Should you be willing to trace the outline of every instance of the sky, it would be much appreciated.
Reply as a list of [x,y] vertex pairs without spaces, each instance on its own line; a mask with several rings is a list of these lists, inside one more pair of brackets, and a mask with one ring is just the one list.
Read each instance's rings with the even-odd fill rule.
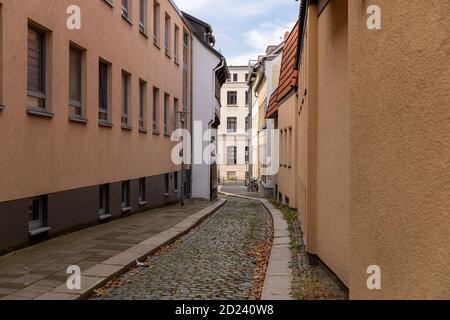
[[276,45],[282,42],[284,35],[287,31],[291,31],[298,17],[299,11],[299,2],[292,0],[174,0],[178,7],[182,10],[210,24],[213,29],[213,33],[216,38],[216,43],[215,48],[221,52],[226,58],[229,65],[248,65],[249,60],[255,60],[258,56],[264,53],[268,45]]

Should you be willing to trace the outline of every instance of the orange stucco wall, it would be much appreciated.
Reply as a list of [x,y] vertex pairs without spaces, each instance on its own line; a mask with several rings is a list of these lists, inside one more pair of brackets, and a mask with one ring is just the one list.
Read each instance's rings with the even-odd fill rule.
[[[76,2],[81,8],[81,30],[68,30],[66,26],[66,8],[74,3],[69,0],[14,0],[14,2],[2,1],[1,59],[3,103],[7,108],[0,114],[0,162],[2,166],[0,173],[0,202],[10,200],[82,187],[160,174],[179,169],[170,160],[170,154],[173,144],[168,137],[151,133],[152,116],[152,85],[160,88],[160,108],[159,117],[160,129],[163,124],[163,98],[165,92],[171,95],[169,128],[172,127],[173,110],[172,106],[174,97],[178,98],[180,109],[182,101],[182,35],[184,26],[181,18],[168,0],[161,1],[160,37],[161,49],[157,48],[152,41],[152,1],[148,1],[148,39],[139,33],[139,1],[132,0],[132,25],[121,17],[119,0],[113,8],[104,1],[81,0]],[[55,115],[50,119],[27,115],[27,22],[30,20],[48,29],[48,73],[47,90],[51,110]],[[85,125],[68,121],[68,66],[70,41],[86,49],[86,90],[85,94],[86,116],[89,122]],[[114,126],[110,129],[98,126],[98,71],[99,57],[112,63],[112,122]],[[171,37],[175,23],[180,28],[179,53],[180,66],[174,63],[174,58],[164,55],[164,12],[171,16]],[[134,129],[130,132],[121,129],[121,73],[123,69],[131,74],[131,93],[130,124]],[[138,133],[138,90],[139,78],[147,82],[146,128],[150,130],[148,134]]]

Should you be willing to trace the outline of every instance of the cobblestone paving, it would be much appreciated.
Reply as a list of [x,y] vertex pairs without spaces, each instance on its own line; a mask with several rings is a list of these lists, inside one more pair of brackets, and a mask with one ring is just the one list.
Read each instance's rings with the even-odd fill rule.
[[252,288],[256,262],[249,254],[259,241],[263,241],[266,236],[268,215],[257,202],[243,199],[228,198],[228,203],[223,209],[215,214],[196,229],[180,239],[180,241],[168,250],[150,258],[147,266],[134,269],[123,275],[118,280],[119,285],[107,289],[107,295],[96,299],[117,300],[121,299],[130,300],[140,300],[195,299],[208,300],[223,299],[242,300],[249,299]]

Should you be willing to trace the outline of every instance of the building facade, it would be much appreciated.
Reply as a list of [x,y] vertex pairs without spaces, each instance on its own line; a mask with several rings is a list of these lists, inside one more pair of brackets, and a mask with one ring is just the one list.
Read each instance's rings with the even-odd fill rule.
[[244,181],[248,176],[249,152],[248,132],[249,124],[249,104],[247,80],[248,80],[248,66],[229,66],[230,79],[223,85],[221,95],[222,106],[221,119],[221,123],[219,127],[219,178],[223,181],[234,180]]
[[250,102],[251,106],[250,110],[252,119],[249,137],[249,141],[251,141],[250,152],[252,161],[250,165],[253,178],[259,181],[259,191],[264,195],[270,197],[274,196],[275,188],[275,178],[278,171],[277,142],[277,134],[274,130],[274,120],[266,118],[270,99],[278,85],[280,74],[284,42],[277,46],[268,46],[265,56],[260,56],[258,60],[254,63],[250,62],[250,74],[248,82],[251,100]]
[[297,52],[297,47],[299,30],[297,23],[292,30],[286,37],[283,49],[279,81],[278,86],[271,96],[267,113],[267,118],[273,119],[278,130],[279,134],[279,169],[276,180],[276,195],[278,202],[295,209],[297,208],[297,183],[296,179],[297,173],[297,167],[294,160],[297,159],[297,150],[296,146],[297,136],[297,115],[298,94],[297,90],[298,82],[298,71],[296,70],[295,59]]
[[[298,213],[302,227],[307,251],[314,262],[321,262],[331,269],[349,290],[351,299],[448,299],[450,295],[450,257],[448,253],[450,249],[450,203],[448,177],[449,142],[448,118],[450,102],[448,52],[448,15],[450,4],[442,1],[432,1],[426,5],[419,1],[395,1],[379,0],[370,2],[381,11],[381,29],[368,28],[368,4],[355,1],[322,0],[318,1],[302,1],[299,24],[295,69],[299,71],[296,100],[291,109],[295,129],[291,146],[297,150],[292,161]],[[270,106],[281,130],[288,119],[282,115],[284,104],[279,101]],[[371,275],[380,275],[381,288],[370,288]],[[435,22],[423,24],[410,22],[420,15],[423,21]],[[279,186],[286,177],[281,170],[278,179]]]
[[210,200],[218,197],[218,169],[216,161],[218,146],[217,131],[220,123],[221,103],[221,88],[229,76],[227,64],[225,59],[221,53],[214,49],[215,39],[214,39],[212,27],[208,24],[184,12],[183,15],[194,35],[192,44],[193,48],[193,74],[192,91],[193,95],[192,112],[193,127],[192,134],[192,197]]
[[[181,168],[170,160],[174,143],[169,135],[179,126],[190,127],[190,117],[176,114],[189,115],[191,104],[191,34],[175,5],[169,0],[156,1],[80,0],[74,9],[70,0],[18,0],[13,1],[0,1],[0,89],[1,95],[0,132],[5,139],[0,140],[0,161],[3,167],[0,173],[0,252],[26,244],[32,241],[150,208],[180,201],[183,189],[188,196],[189,181],[182,181]],[[74,28],[67,28],[80,17],[80,24]]]

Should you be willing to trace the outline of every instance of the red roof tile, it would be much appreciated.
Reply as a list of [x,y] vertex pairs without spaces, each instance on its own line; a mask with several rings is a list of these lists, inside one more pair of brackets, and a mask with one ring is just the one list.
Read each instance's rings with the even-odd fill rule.
[[269,105],[266,117],[271,119],[277,115],[279,105],[291,91],[297,89],[298,83],[298,72],[296,69],[296,63],[299,29],[299,21],[297,23],[287,38],[283,50],[283,55],[278,88],[273,93],[270,99]]

